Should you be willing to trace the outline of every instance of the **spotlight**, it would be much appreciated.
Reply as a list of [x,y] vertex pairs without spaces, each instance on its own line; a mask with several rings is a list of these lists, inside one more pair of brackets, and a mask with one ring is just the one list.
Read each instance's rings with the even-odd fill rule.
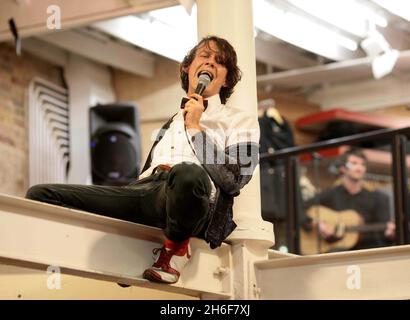
[[372,69],[373,75],[375,79],[379,79],[392,72],[396,62],[399,55],[399,52],[391,47],[383,35],[376,31],[374,31],[369,37],[365,39],[361,42],[361,46],[366,53],[369,57],[373,58],[372,65]]

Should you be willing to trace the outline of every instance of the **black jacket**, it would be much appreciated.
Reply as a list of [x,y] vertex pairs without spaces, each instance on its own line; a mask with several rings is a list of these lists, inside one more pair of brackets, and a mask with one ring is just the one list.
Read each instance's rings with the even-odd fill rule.
[[[233,208],[234,197],[239,195],[241,188],[251,180],[252,173],[258,162],[259,146],[252,143],[235,145],[225,149],[225,161],[219,161],[214,164],[206,164],[198,154],[202,155],[206,159],[206,152],[214,152],[218,154],[217,149],[205,132],[201,132],[192,137],[192,142],[195,148],[194,152],[197,156],[203,167],[208,173],[215,185],[216,189],[215,201],[210,204],[210,221],[204,235],[204,239],[209,243],[211,248],[219,247],[222,243],[236,227],[236,223],[233,220]],[[158,134],[149,154],[142,171],[147,170],[151,165],[153,150],[165,134],[166,130],[170,127],[175,114],[163,126]],[[236,162],[229,158],[231,153],[237,155]],[[207,143],[198,144],[194,141],[202,141]],[[201,149],[203,151],[196,154],[195,150]],[[245,153],[252,156],[241,157]],[[203,136],[199,139],[194,139],[199,135]],[[243,159],[250,160],[245,163]],[[235,149],[232,153],[232,148]],[[212,158],[217,160],[217,157]]]

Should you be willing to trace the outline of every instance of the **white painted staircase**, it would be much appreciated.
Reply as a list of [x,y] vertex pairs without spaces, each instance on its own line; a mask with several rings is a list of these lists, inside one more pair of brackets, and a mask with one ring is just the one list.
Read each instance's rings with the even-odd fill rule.
[[306,256],[290,256],[283,258],[276,258],[255,263],[255,271],[261,299],[310,299],[344,299],[348,300],[361,299],[410,299],[410,245],[362,250]]
[[[238,262],[233,244],[225,244],[213,251],[203,240],[192,239],[193,258],[184,271],[179,282],[174,285],[163,285],[150,282],[140,278],[144,269],[152,264],[152,249],[162,244],[162,230],[80,211],[50,205],[0,194],[0,299],[33,298],[94,299],[105,298],[134,299],[148,297],[137,293],[153,289],[158,291],[150,291],[151,297],[162,299],[189,299],[193,298],[210,299],[234,299],[238,297],[247,297],[251,299],[410,299],[410,246],[401,246],[377,249],[307,256],[298,256],[270,250],[266,254],[267,259],[255,262],[246,254],[239,255],[243,261]],[[66,281],[67,286],[58,291],[46,287],[51,275],[49,270],[60,270]],[[118,287],[117,282],[131,284],[130,288],[125,289]],[[245,286],[237,286],[238,278],[250,282]],[[237,291],[241,287],[249,288],[249,295]],[[234,276],[239,272],[250,273],[245,276]],[[76,291],[69,285],[77,282]],[[96,289],[90,291],[91,285]]]
[[[89,213],[41,203],[12,196],[0,195],[0,264],[39,270],[45,274],[50,266],[58,267],[62,273],[72,275],[117,283],[118,282],[203,298],[226,299],[231,297],[231,258],[229,245],[225,244],[216,250],[209,250],[206,242],[196,239],[191,240],[193,257],[177,285],[162,285],[150,282],[141,277],[144,270],[153,263],[152,249],[162,245],[162,230]],[[2,276],[8,273],[3,271]]]

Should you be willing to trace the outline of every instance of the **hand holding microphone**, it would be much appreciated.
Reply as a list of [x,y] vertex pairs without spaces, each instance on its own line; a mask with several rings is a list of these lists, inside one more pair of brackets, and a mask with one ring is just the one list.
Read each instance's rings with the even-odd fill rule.
[[203,102],[203,97],[198,94],[194,93],[188,96],[190,99],[186,102],[183,113],[184,115],[185,124],[187,129],[194,128],[200,130],[201,130],[199,123],[200,120],[203,112],[205,108],[204,109]]
[[201,72],[199,75],[198,84],[196,88],[195,93],[191,94],[187,97],[191,98],[185,103],[184,108],[184,114],[185,124],[188,129],[192,129],[190,128],[201,130],[199,123],[202,114],[205,109],[202,94],[206,88],[212,80],[212,75],[207,72]]

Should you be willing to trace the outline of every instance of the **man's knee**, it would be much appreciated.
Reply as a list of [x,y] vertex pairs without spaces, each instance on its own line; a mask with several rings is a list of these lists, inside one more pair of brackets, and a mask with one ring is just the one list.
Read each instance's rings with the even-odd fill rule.
[[26,198],[32,200],[40,201],[44,201],[50,197],[50,192],[46,184],[39,184],[39,185],[35,185],[29,188],[26,193]]
[[196,164],[192,163],[183,162],[174,166],[171,171],[170,176],[170,184],[178,184],[178,186],[187,189],[191,189],[199,185],[203,186],[207,189],[211,188],[210,187],[210,182],[207,174],[205,170],[200,166]]

